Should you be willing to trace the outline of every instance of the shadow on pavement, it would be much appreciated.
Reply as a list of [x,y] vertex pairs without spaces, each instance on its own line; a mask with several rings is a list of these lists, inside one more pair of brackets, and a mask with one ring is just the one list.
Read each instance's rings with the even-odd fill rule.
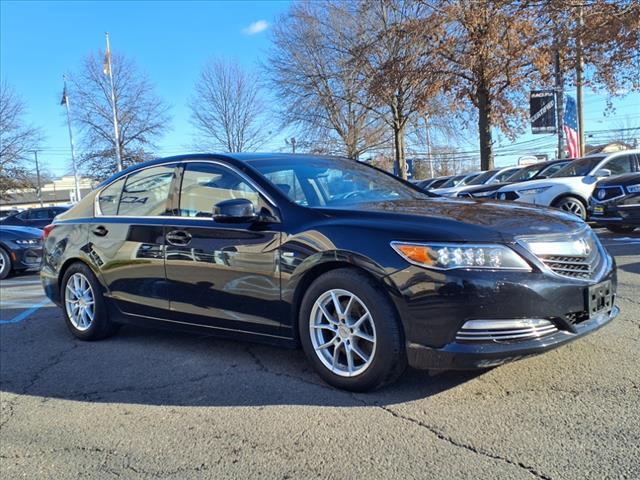
[[301,350],[290,350],[193,335],[125,326],[112,338],[98,342],[80,342],[69,334],[58,309],[47,309],[19,326],[2,326],[0,333],[0,382],[2,391],[41,397],[105,403],[189,406],[254,406],[277,405],[353,406],[394,404],[428,397],[454,388],[478,376],[483,372],[446,372],[433,377],[426,372],[409,369],[396,383],[376,392],[356,395],[329,387],[311,370]]

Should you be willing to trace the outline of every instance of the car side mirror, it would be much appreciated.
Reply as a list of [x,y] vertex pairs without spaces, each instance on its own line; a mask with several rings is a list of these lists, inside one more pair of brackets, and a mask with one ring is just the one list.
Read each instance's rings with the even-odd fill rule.
[[596,177],[608,177],[612,175],[612,174],[611,170],[607,169],[600,169],[596,171],[594,175]]
[[214,205],[212,217],[214,221],[222,223],[244,223],[253,222],[259,219],[259,215],[256,212],[253,204],[250,200],[242,198],[222,201]]

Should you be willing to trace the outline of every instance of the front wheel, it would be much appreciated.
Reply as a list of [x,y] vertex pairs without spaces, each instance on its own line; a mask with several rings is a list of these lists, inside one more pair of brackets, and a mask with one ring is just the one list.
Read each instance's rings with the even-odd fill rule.
[[563,198],[556,202],[555,201],[554,207],[575,215],[584,220],[586,219],[586,208],[583,202],[579,198],[571,196]]
[[633,232],[636,227],[632,225],[607,225],[606,228],[610,231],[616,233],[629,233]]
[[321,276],[312,283],[302,301],[299,319],[299,332],[304,351],[317,373],[328,383],[339,388],[355,391],[371,390],[393,381],[403,372],[406,366],[405,346],[400,323],[394,308],[382,288],[366,275],[356,270],[345,268],[331,271]]
[[82,340],[98,340],[112,335],[117,329],[117,325],[110,321],[102,293],[102,287],[89,267],[82,263],[75,263],[68,268],[63,278],[62,285],[63,308],[67,325],[72,334]]
[[4,249],[0,247],[0,279],[5,279],[10,275],[12,268],[12,263],[10,257]]

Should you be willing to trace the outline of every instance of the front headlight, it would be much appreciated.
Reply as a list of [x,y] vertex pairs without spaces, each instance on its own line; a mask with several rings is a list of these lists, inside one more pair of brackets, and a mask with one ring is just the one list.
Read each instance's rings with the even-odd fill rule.
[[485,269],[530,271],[531,267],[524,259],[513,250],[505,245],[493,244],[436,243],[411,243],[394,241],[390,243],[394,250],[406,260],[413,264],[429,268],[442,270],[459,269]]
[[32,238],[30,239],[19,239],[15,240],[15,243],[19,245],[23,245],[30,246],[37,245],[40,243],[40,239],[36,239]]
[[546,187],[541,187],[531,188],[518,190],[516,191],[520,194],[529,195],[536,195],[542,193],[552,187],[550,186],[544,186]]
[[640,184],[636,184],[638,185],[628,185],[626,188],[629,193],[640,193]]

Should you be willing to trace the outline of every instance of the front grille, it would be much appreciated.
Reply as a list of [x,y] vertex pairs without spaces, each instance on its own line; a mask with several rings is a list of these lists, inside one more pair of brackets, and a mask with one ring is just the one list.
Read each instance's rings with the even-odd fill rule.
[[593,195],[594,199],[598,201],[606,201],[623,196],[624,196],[624,192],[621,186],[608,186],[606,187],[601,187],[596,190]]
[[587,311],[582,311],[578,312],[574,312],[568,313],[564,316],[567,321],[573,325],[578,324],[588,319],[589,315]]
[[573,256],[557,256],[549,255],[541,256],[541,260],[553,271],[558,274],[566,277],[588,279],[592,277],[595,272],[598,257],[597,252],[589,257]]
[[603,251],[596,236],[587,226],[586,227],[580,231],[566,235],[560,235],[540,236],[523,238],[520,242],[530,251],[549,269],[556,274],[568,278],[586,280],[591,280],[596,277],[605,259]]

